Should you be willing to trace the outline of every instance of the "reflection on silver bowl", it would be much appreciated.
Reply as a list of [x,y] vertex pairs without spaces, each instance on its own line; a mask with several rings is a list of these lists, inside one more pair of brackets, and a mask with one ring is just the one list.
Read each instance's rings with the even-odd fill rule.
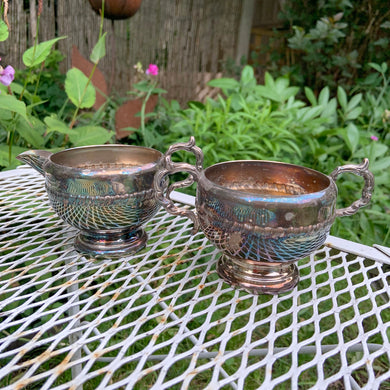
[[153,180],[161,153],[155,149],[126,145],[103,145],[74,148],[53,154],[47,151],[33,150],[22,153],[17,158],[30,165],[44,175],[46,188],[51,205],[62,219],[80,231],[75,240],[75,248],[82,253],[92,255],[108,255],[113,256],[134,253],[146,245],[147,236],[141,226],[155,215],[160,207],[155,198]]
[[[367,159],[360,165],[348,165],[338,168],[329,176],[305,167],[278,162],[254,160],[250,161],[233,161],[221,163],[203,169],[203,152],[195,145],[195,141],[192,137],[190,142],[172,145],[164,156],[154,181],[158,200],[170,213],[189,217],[194,223],[194,231],[200,228],[211,242],[223,252],[217,264],[218,274],[228,283],[256,294],[263,293],[279,293],[290,290],[297,284],[299,277],[296,261],[309,255],[324,243],[336,216],[351,215],[370,201],[374,183],[373,175],[369,172]],[[364,178],[365,184],[362,197],[349,207],[340,210],[336,210],[337,188],[335,180],[341,172],[351,172]],[[193,180],[197,182],[196,213],[176,207],[169,198],[170,190],[192,184]],[[172,162],[171,154],[179,150],[186,150],[194,153],[197,159],[196,165]],[[179,171],[184,171],[190,173],[189,178],[166,189],[165,177]]]

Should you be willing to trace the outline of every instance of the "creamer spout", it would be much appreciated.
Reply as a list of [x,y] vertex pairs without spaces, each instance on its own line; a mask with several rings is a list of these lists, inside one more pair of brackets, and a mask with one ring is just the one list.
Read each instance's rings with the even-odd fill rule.
[[45,174],[43,167],[44,164],[52,154],[51,152],[43,150],[30,150],[22,153],[17,156],[16,158],[31,166],[44,176]]

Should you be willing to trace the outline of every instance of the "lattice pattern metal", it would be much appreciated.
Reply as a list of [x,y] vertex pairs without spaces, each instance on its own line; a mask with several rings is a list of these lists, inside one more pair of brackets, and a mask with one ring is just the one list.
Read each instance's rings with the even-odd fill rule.
[[389,292],[390,266],[326,246],[298,264],[302,280],[294,291],[278,296],[254,296],[233,289],[219,279],[215,271],[215,263],[219,255],[201,233],[191,237],[191,225],[188,220],[168,215],[162,210],[147,226],[149,237],[148,246],[135,256],[112,260],[89,260],[77,254],[71,244],[76,231],[61,221],[50,209],[41,177],[28,169],[16,171],[0,181],[0,387],[4,389],[201,389],[205,388],[244,389],[307,389],[311,388],[324,389],[390,389],[390,309]]

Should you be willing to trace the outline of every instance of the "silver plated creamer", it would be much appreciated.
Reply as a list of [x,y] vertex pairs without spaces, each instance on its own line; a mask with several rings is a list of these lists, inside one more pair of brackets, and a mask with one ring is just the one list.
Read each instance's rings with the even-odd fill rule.
[[[369,203],[374,185],[374,176],[367,170],[368,162],[366,158],[361,165],[347,165],[338,168],[329,176],[305,167],[278,162],[254,160],[250,161],[231,161],[217,164],[203,169],[203,154],[192,136],[189,142],[172,145],[161,160],[161,166],[155,177],[154,184],[158,200],[165,209],[172,214],[186,216],[194,222],[194,233],[200,228],[211,242],[223,252],[217,264],[217,273],[231,285],[248,291],[255,294],[263,293],[274,294],[288,291],[295,287],[299,279],[296,261],[309,255],[324,244],[331,227],[336,217],[354,214],[361,207]],[[339,173],[350,172],[363,177],[365,181],[362,198],[356,201],[349,207],[336,210],[337,189],[335,181]],[[197,181],[196,212],[177,207],[168,196],[172,190],[192,184]],[[175,151],[184,150],[195,153],[196,165],[172,162],[171,156]],[[173,184],[167,188],[165,176],[182,171],[189,173],[188,179]]]
[[47,151],[35,150],[27,151],[17,156],[18,159],[30,165],[44,175],[46,188],[51,205],[59,216],[69,224],[80,230],[75,239],[74,245],[79,252],[93,256],[102,255],[118,256],[137,252],[146,245],[147,236],[141,226],[156,214],[160,207],[155,198],[153,179],[157,169],[158,162],[162,155],[159,151],[149,148],[124,145],[103,145],[72,148],[53,154]]

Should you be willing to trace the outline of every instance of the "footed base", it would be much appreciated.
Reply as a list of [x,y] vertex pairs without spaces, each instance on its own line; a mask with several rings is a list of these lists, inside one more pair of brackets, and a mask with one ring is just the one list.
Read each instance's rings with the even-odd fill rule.
[[145,247],[147,239],[147,234],[142,228],[134,231],[109,232],[88,232],[82,231],[76,236],[74,244],[76,250],[82,254],[95,257],[97,256],[118,257],[135,253]]
[[249,260],[244,260],[227,256],[223,253],[217,263],[217,273],[225,281],[233,287],[244,290],[255,295],[264,294],[278,294],[292,290],[297,284],[299,280],[299,274],[297,266],[293,263],[283,263],[261,262]]

